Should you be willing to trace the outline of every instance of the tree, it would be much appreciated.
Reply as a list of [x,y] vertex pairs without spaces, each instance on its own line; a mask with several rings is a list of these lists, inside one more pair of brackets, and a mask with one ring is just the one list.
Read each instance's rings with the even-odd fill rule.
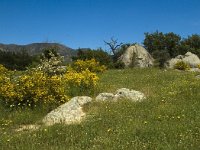
[[189,51],[199,56],[200,58],[200,35],[196,34],[192,34],[194,35],[189,36],[181,42],[181,46],[179,47],[179,51],[183,51],[185,52]]
[[112,36],[111,41],[107,42],[108,41],[104,41],[105,44],[108,45],[114,55],[116,54],[118,49],[123,43],[118,44],[118,40],[113,38]]
[[164,34],[161,32],[155,31],[157,32],[151,33],[145,33],[144,45],[147,50],[151,53],[153,53],[155,51],[163,51],[163,50],[169,53],[170,57],[175,57],[178,53],[178,48],[180,45],[181,41],[181,37],[178,35],[172,32],[171,32]]
[[36,64],[39,63],[39,60],[37,56],[30,56],[27,51],[28,50],[23,49],[22,48],[20,52],[13,52],[7,51],[9,52],[3,51],[0,50],[0,64],[2,64],[7,68],[13,70],[27,70],[25,69],[34,63]]
[[145,33],[144,46],[147,50],[151,53],[158,63],[159,68],[160,67],[164,67],[164,64],[167,60],[180,54],[181,41],[181,37],[178,35],[172,32],[167,33],[165,34],[161,32],[155,31],[157,32],[151,33]]
[[109,66],[112,62],[111,56],[107,53],[108,52],[102,51],[104,50],[100,48],[95,50],[89,49],[78,49],[77,56],[73,57],[73,60],[77,60],[78,59],[83,60],[87,60],[94,59],[99,62],[100,62],[101,65],[105,65],[105,66],[109,67]]

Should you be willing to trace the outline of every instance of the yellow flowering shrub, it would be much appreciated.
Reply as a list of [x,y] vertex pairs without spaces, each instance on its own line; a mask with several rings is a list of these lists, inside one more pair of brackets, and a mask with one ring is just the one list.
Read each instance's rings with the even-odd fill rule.
[[74,71],[76,70],[67,71],[67,73],[65,75],[65,80],[67,84],[68,86],[69,84],[69,87],[73,86],[83,88],[91,88],[95,86],[96,86],[97,82],[99,79],[96,74],[96,73],[91,72],[87,69],[85,70],[84,70],[80,72]]
[[104,72],[106,70],[106,66],[102,65],[100,65],[100,63],[94,59],[90,59],[92,60],[79,60],[75,61],[72,65],[72,68],[78,72],[79,72],[83,71],[87,69],[92,72]]
[[[84,95],[91,94],[96,86],[99,79],[95,72],[101,72],[105,70],[105,66],[101,66],[93,58],[92,60],[80,61],[75,62],[73,66],[67,68],[66,74],[53,74],[49,73],[46,69],[41,69],[41,66],[39,65],[40,68],[35,68],[24,71],[20,74],[16,72],[11,72],[1,65],[0,66],[0,100],[4,102],[7,105],[11,107],[23,106],[27,106],[34,107],[41,104],[59,104],[67,101],[70,98],[67,96],[71,96]],[[50,68],[53,70],[55,69]]]
[[32,107],[38,105],[38,104],[53,103],[60,103],[65,102],[69,99],[68,98],[65,94],[65,85],[62,80],[62,76],[54,75],[56,76],[49,76],[46,74],[42,72],[38,71],[37,72],[33,71],[29,71],[29,72],[24,74],[20,76],[16,76],[8,77],[3,76],[4,80],[0,82],[0,95],[4,102],[11,107],[20,106],[28,106]]
[[198,68],[200,69],[200,64],[198,64],[197,67]]
[[186,63],[182,61],[178,61],[174,66],[175,69],[182,70],[189,70],[190,68],[190,66]]

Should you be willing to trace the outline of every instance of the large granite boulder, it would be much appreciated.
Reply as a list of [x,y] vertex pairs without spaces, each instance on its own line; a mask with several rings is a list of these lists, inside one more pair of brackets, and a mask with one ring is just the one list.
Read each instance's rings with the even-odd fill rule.
[[200,64],[200,60],[198,56],[190,52],[188,52],[184,55],[178,55],[177,57],[173,58],[168,61],[167,60],[166,67],[170,68],[174,68],[174,66],[177,62],[182,61],[186,63],[192,68],[197,68],[197,64],[198,65]]
[[111,101],[115,102],[121,99],[125,99],[135,102],[139,101],[140,102],[146,98],[144,94],[143,93],[138,91],[132,90],[125,88],[120,88],[122,89],[118,89],[115,93],[116,94],[110,93],[101,93],[97,96],[95,100],[98,101]]
[[44,124],[50,126],[48,125],[53,125],[59,123],[69,124],[74,123],[79,123],[84,118],[86,114],[83,112],[82,107],[83,105],[92,101],[92,98],[91,98],[87,96],[79,96],[72,98],[70,101],[60,106],[56,109],[47,114],[42,121],[43,121]]
[[122,55],[119,59],[121,61],[125,64],[126,67],[131,67],[129,66],[136,67],[141,67],[141,68],[153,66],[154,59],[152,57],[147,51],[145,48],[137,44],[134,45],[129,47],[128,47],[126,51]]

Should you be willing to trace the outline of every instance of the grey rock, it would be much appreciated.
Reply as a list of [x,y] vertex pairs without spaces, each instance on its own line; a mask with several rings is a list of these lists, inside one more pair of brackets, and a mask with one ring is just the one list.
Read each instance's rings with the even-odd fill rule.
[[59,123],[70,124],[74,123],[78,123],[82,121],[83,118],[84,120],[85,114],[82,109],[82,107],[83,105],[92,101],[92,98],[91,98],[87,96],[78,96],[73,98],[70,101],[60,106],[56,109],[47,114],[42,121],[45,125],[50,126],[48,125],[53,125]]
[[198,75],[197,74],[196,79],[200,79],[200,75]]
[[192,68],[188,71],[195,72],[200,72],[200,69],[198,68]]
[[134,102],[139,101],[139,102],[145,99],[146,98],[144,94],[138,91],[132,90],[126,88],[122,88],[117,90],[115,95],[115,99],[128,99]]
[[128,67],[132,66],[135,67],[140,67],[142,68],[149,67],[153,66],[154,59],[152,57],[147,51],[145,48],[137,44],[134,45],[129,47],[128,47],[126,51],[122,55],[119,59],[120,61],[124,62],[125,66]]
[[188,52],[184,55],[178,55],[177,57],[173,58],[168,61],[167,60],[166,67],[170,68],[174,68],[174,66],[177,62],[182,61],[186,63],[192,68],[197,68],[197,65],[200,64],[200,60],[197,55],[194,54],[190,52]]
[[115,102],[121,99],[126,99],[130,100],[134,102],[138,101],[142,101],[144,98],[145,100],[145,98],[144,94],[138,91],[132,90],[126,88],[122,88],[117,90],[115,95],[111,93],[101,93],[96,97],[96,101],[106,101]]
[[112,93],[100,93],[96,98],[95,100],[98,101],[113,101],[115,99],[115,95]]

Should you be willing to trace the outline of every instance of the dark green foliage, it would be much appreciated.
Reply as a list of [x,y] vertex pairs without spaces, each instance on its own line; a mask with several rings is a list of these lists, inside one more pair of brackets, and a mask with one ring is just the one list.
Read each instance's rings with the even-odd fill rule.
[[110,55],[106,52],[104,51],[100,48],[96,50],[86,49],[78,49],[77,56],[72,58],[74,61],[79,59],[82,60],[87,60],[94,59],[99,62],[100,62],[100,65],[104,65],[108,67],[110,67],[112,64],[112,59]]
[[151,33],[145,33],[144,45],[147,50],[151,53],[153,53],[155,51],[164,51],[168,53],[169,53],[170,57],[174,57],[178,55],[178,48],[180,44],[181,40],[181,37],[178,35],[172,32],[167,33],[165,34],[161,32],[156,31],[156,32],[149,34]]
[[125,64],[121,61],[118,61],[113,64],[113,68],[118,69],[124,69],[125,68]]
[[39,62],[39,58],[36,56],[30,56],[27,52],[27,51],[23,49],[23,50],[20,51],[22,52],[9,52],[1,51],[0,49],[0,64],[2,64],[7,68],[13,70],[24,70],[28,67],[33,64],[38,64]]
[[169,58],[170,60],[170,54],[165,50],[161,50],[159,51],[158,49],[156,52],[155,50],[152,54],[153,58],[155,58],[154,66],[162,68],[164,67],[165,63]]
[[166,33],[165,34],[157,31],[153,33],[145,33],[145,38],[143,43],[145,48],[152,54],[158,64],[159,67],[164,67],[164,63],[169,59],[177,56],[178,55],[182,55],[189,51],[199,56],[200,58],[200,35],[196,34],[192,35],[187,37],[189,38],[183,39],[178,35],[172,32]]
[[196,34],[195,34],[191,36],[188,36],[188,38],[183,40],[181,43],[181,45],[180,49],[185,52],[189,51],[199,56],[197,57],[200,57],[200,35]]
[[51,47],[50,47],[43,49],[43,54],[42,52],[41,58],[43,59],[47,58],[46,59],[50,60],[51,58],[51,57],[55,56],[53,57],[58,57],[59,53],[58,55],[58,47],[54,46],[53,46]]

